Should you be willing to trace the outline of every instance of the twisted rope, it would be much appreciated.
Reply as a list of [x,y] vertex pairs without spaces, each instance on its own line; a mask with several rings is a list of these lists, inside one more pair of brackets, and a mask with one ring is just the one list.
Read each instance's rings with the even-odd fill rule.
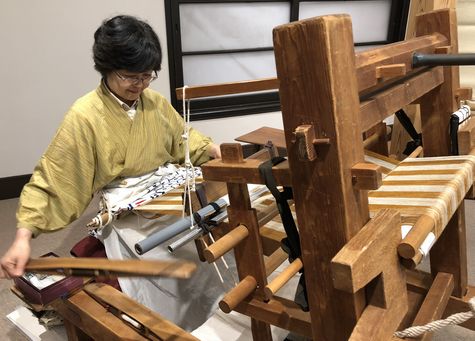
[[396,332],[394,335],[399,338],[414,337],[419,336],[427,332],[431,332],[436,331],[450,325],[457,325],[462,323],[470,319],[475,317],[475,297],[473,297],[468,301],[471,311],[453,314],[446,318],[447,319],[433,321],[423,326],[414,326],[401,331]]

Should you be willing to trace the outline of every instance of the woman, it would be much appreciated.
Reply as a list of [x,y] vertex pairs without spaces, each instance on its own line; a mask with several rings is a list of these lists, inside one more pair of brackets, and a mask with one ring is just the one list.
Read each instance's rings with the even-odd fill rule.
[[[22,191],[17,212],[18,229],[14,242],[1,260],[0,277],[21,276],[30,255],[30,239],[43,232],[50,232],[63,228],[81,215],[91,201],[93,194],[118,178],[136,176],[148,173],[169,162],[183,163],[185,155],[185,144],[183,140],[183,120],[170,104],[158,93],[147,87],[156,78],[161,66],[162,55],[158,37],[148,24],[133,17],[121,15],[103,22],[94,35],[93,56],[96,70],[102,75],[101,83],[96,89],[77,100],[67,113],[53,140],[35,168],[30,181]],[[191,128],[188,140],[192,164],[198,165],[212,158],[220,157],[219,149],[211,140]],[[115,235],[108,230],[107,235]]]

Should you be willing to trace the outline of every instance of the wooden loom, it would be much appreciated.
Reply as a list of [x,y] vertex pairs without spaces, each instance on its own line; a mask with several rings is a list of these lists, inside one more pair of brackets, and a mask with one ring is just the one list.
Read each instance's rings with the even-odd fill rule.
[[[416,26],[417,37],[406,41],[355,54],[350,19],[344,15],[326,16],[283,25],[274,30],[274,42],[278,79],[212,87],[187,88],[187,98],[243,91],[265,90],[279,87],[288,156],[288,161],[272,168],[278,185],[292,186],[300,234],[302,257],[284,271],[287,275],[269,283],[256,213],[250,206],[246,183],[263,183],[258,167],[259,160],[244,160],[239,145],[227,144],[222,146],[222,160],[211,161],[203,167],[205,180],[226,181],[231,205],[228,209],[230,232],[205,251],[206,259],[211,262],[227,251],[234,249],[240,282],[219,304],[224,311],[235,310],[250,317],[254,340],[271,340],[270,323],[316,340],[391,340],[395,331],[414,324],[420,325],[454,312],[470,310],[467,301],[475,292],[467,283],[467,261],[463,197],[473,184],[473,156],[464,157],[461,183],[466,184],[456,188],[456,192],[463,191],[451,205],[454,209],[446,213],[445,218],[429,215],[421,208],[408,214],[394,207],[375,209],[371,220],[367,190],[376,190],[382,183],[379,168],[364,163],[362,136],[380,126],[380,122],[403,106],[417,101],[421,107],[424,154],[429,157],[449,155],[448,120],[460,101],[471,97],[471,91],[459,88],[458,67],[412,68],[412,53],[457,53],[456,19],[454,10],[440,10],[418,16]],[[305,271],[310,311],[305,313],[293,302],[275,295],[278,288],[302,266]],[[437,243],[430,249],[431,274],[407,270],[420,262],[419,245],[433,231]],[[414,230],[401,246],[401,216],[414,218]],[[469,137],[463,152],[470,153],[473,146],[472,128],[465,127]],[[464,325],[475,330],[475,323],[471,320]],[[455,163],[451,157],[441,163]],[[442,196],[450,196],[446,190],[441,190]],[[408,261],[400,261],[399,249],[401,254]],[[446,172],[440,167],[435,172]]]

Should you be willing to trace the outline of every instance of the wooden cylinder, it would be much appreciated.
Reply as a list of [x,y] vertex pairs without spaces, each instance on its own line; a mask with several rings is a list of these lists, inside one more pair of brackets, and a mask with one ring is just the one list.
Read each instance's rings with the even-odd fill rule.
[[402,263],[404,267],[410,270],[414,270],[421,262],[423,258],[423,257],[422,253],[418,251],[415,255],[415,256],[409,259],[403,258],[401,258],[401,265]]
[[246,226],[242,225],[239,225],[230,232],[225,235],[214,243],[203,250],[204,256],[208,263],[211,263],[215,261],[220,257],[233,248],[248,236],[249,232]]
[[225,313],[229,313],[230,312],[257,288],[257,282],[254,277],[250,276],[246,276],[239,284],[225,295],[223,299],[219,302],[219,306],[221,310]]
[[417,254],[420,247],[428,235],[433,229],[435,225],[434,218],[428,215],[422,215],[416,222],[412,228],[403,240],[402,240],[397,249],[400,256],[406,259],[411,259]]
[[289,256],[282,248],[278,248],[265,260],[265,264],[266,274],[268,276],[276,269],[286,260],[287,260]]
[[272,282],[265,286],[264,291],[266,298],[270,300],[278,290],[284,286],[303,266],[303,264],[299,257],[297,258],[280,274],[275,278]]

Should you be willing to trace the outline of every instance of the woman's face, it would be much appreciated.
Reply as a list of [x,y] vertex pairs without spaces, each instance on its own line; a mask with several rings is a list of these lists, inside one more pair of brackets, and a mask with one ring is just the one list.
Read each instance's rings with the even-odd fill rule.
[[126,70],[118,70],[108,74],[106,79],[108,87],[118,97],[126,103],[130,105],[138,99],[144,89],[148,87],[151,82],[156,78],[156,73],[153,71],[149,71],[141,73],[130,72]]

